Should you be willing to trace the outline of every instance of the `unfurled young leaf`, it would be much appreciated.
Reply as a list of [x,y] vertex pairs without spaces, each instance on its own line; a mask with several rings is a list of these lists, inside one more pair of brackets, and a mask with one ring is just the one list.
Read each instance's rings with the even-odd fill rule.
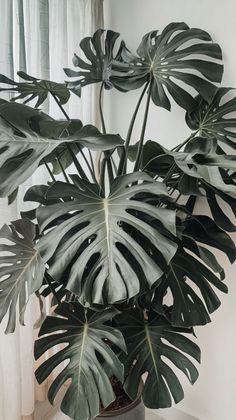
[[124,359],[126,371],[128,374],[125,384],[125,389],[132,400],[136,398],[140,382],[143,374],[147,373],[142,396],[145,406],[154,409],[169,407],[172,405],[172,397],[176,404],[183,399],[184,395],[183,389],[172,366],[180,370],[189,380],[192,384],[198,379],[198,372],[192,361],[186,356],[189,356],[200,363],[200,348],[183,334],[192,332],[187,328],[179,328],[174,326],[164,317],[159,315],[152,311],[148,313],[148,320],[144,317],[143,312],[136,308],[133,308],[117,316],[117,324],[125,338],[128,353]]
[[[222,55],[219,45],[212,43],[212,39],[208,33],[196,28],[190,28],[184,23],[171,23],[159,35],[157,31],[153,31],[144,35],[142,41],[137,50],[137,56],[133,55],[126,47],[123,47],[121,54],[123,62],[114,63],[113,66],[118,70],[124,68],[124,62],[129,66],[129,72],[126,73],[116,81],[116,85],[125,90],[129,90],[138,88],[147,82],[152,79],[151,92],[152,99],[155,104],[170,110],[171,106],[169,97],[172,97],[178,105],[189,111],[195,107],[196,103],[194,97],[189,91],[190,87],[197,91],[209,104],[216,93],[217,87],[214,83],[220,83],[222,78],[223,68],[221,63]],[[200,55],[201,59],[195,56]],[[191,41],[192,45],[188,45]]]
[[[139,199],[140,195],[147,194],[159,201],[168,195],[164,185],[151,179],[147,174],[138,172],[114,179],[110,194],[107,198],[102,198],[99,194],[99,186],[81,180],[76,176],[71,176],[75,185],[59,182],[55,183],[47,192],[47,199],[65,199],[70,198],[72,200],[38,208],[37,217],[43,235],[40,239],[37,246],[45,262],[50,260],[50,274],[55,279],[60,280],[67,269],[67,289],[79,296],[81,302],[100,303],[112,303],[133,297],[143,290],[151,288],[163,274],[160,255],[168,263],[176,252],[176,244],[167,237],[169,233],[175,234],[175,211],[158,207],[153,204],[146,203]],[[148,217],[155,220],[163,226],[164,235],[156,228],[152,227]],[[151,251],[152,246],[156,251],[159,257],[153,257]],[[56,225],[53,229],[47,232],[52,223]],[[143,214],[147,216],[147,222],[142,219]]]
[[123,366],[116,355],[113,351],[110,344],[114,344],[116,347],[125,352],[126,348],[122,334],[116,329],[107,325],[106,322],[111,320],[118,312],[112,308],[105,311],[96,313],[91,310],[86,310],[78,304],[63,304],[56,309],[57,316],[53,317],[47,317],[40,331],[39,336],[46,336],[35,342],[35,357],[37,359],[47,351],[57,345],[63,345],[56,352],[37,369],[36,374],[37,380],[41,383],[49,376],[52,371],[66,361],[67,365],[63,369],[55,378],[50,386],[48,395],[49,401],[53,404],[56,396],[61,387],[70,379],[71,381],[62,400],[61,407],[62,412],[74,419],[81,420],[87,420],[95,417],[100,413],[102,408],[108,406],[115,398],[110,379],[103,368],[103,363],[107,364],[111,373],[123,383]]
[[13,97],[11,101],[23,100],[24,105],[25,104],[35,99],[37,99],[35,106],[35,108],[39,108],[44,102],[47,98],[50,93],[55,96],[61,105],[67,103],[70,97],[70,91],[65,83],[58,83],[47,80],[37,78],[27,75],[24,71],[20,71],[17,74],[26,81],[22,82],[17,82],[1,74],[0,75],[0,84],[6,84],[10,87],[0,87],[0,92],[11,92],[18,93],[18,96]]
[[[12,333],[15,329],[17,313],[17,307],[19,304],[19,315],[20,323],[24,326],[24,314],[29,297],[40,288],[43,282],[45,267],[42,259],[39,253],[34,247],[35,229],[35,225],[25,218],[11,223],[10,226],[4,225],[0,231],[0,253],[4,253],[0,257],[0,323],[9,310],[6,333]],[[6,240],[11,242],[6,243]]]

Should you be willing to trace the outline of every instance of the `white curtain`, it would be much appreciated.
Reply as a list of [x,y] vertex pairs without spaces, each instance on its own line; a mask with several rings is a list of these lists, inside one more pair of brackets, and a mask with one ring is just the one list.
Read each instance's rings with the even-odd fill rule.
[[[72,67],[72,59],[74,52],[78,52],[79,42],[85,36],[90,35],[98,28],[103,26],[103,0],[0,0],[1,11],[0,20],[0,72],[9,77],[16,78],[16,72],[21,69],[31,75],[56,81],[65,81],[63,67]],[[15,334],[6,336],[4,332],[4,321],[0,327],[0,420],[32,420],[36,400],[46,398],[46,386],[42,387],[37,386],[34,379],[34,372],[35,366],[33,354],[33,344],[36,333],[33,327],[36,317],[35,302],[31,302],[26,313],[26,327],[17,327]],[[80,101],[73,94],[67,110],[72,117],[80,118],[84,123],[95,122],[95,109],[94,102],[95,90],[87,87]],[[43,183],[46,176],[42,170],[38,170],[36,174],[20,189],[20,193],[16,201],[11,206],[7,206],[7,199],[0,199],[0,226],[18,218],[19,212],[22,208],[22,198],[26,189],[33,184]],[[63,118],[61,113],[50,100],[44,107],[45,111],[49,111],[51,115],[57,118]]]

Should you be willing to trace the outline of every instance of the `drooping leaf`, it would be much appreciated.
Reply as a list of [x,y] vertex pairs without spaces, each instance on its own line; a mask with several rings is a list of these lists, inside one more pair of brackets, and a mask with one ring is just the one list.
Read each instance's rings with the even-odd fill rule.
[[[83,87],[89,84],[103,82],[105,89],[111,89],[115,83],[114,76],[112,79],[112,63],[114,59],[119,61],[120,55],[120,48],[114,58],[113,52],[117,38],[119,37],[119,33],[110,30],[106,31],[98,29],[93,36],[84,38],[80,43],[80,47],[87,60],[85,61],[76,54],[74,55],[73,62],[74,66],[79,68],[82,70],[77,71],[66,68],[64,71],[68,77],[78,78],[73,82],[68,82],[67,86],[71,88],[78,88]],[[105,39],[104,43],[102,38],[105,32]]]
[[[196,99],[196,106],[191,112],[186,114],[186,121],[189,127],[193,130],[198,130],[203,137],[210,138],[215,138],[219,141],[231,147],[235,150],[236,148],[236,114],[232,115],[236,112],[236,97],[233,88],[220,87],[217,91],[214,97],[210,103],[207,103],[202,97],[198,96]],[[230,93],[234,93],[233,97],[228,98]]]
[[206,139],[202,137],[198,137],[190,140],[183,152],[172,152],[172,155],[176,164],[184,174],[194,178],[200,179],[223,192],[231,194],[236,193],[236,184],[234,181],[228,182],[228,178],[224,179],[228,174],[223,172],[229,170],[236,172],[236,155],[217,154],[217,141],[214,139]]
[[169,362],[185,374],[192,384],[196,381],[198,374],[197,369],[187,355],[200,362],[200,351],[197,345],[182,334],[191,332],[192,330],[175,327],[170,324],[167,319],[151,311],[148,315],[148,320],[144,319],[143,312],[135,308],[123,313],[117,317],[117,323],[118,327],[122,332],[125,338],[128,354],[125,358],[126,371],[129,373],[125,384],[125,390],[132,399],[136,397],[140,381],[143,374],[147,373],[142,396],[145,406],[149,408],[163,408],[172,406],[172,397],[176,403],[183,399],[184,395],[182,387],[177,376]]
[[103,407],[107,407],[115,398],[110,380],[102,366],[102,360],[108,365],[112,374],[122,382],[123,380],[123,365],[110,347],[109,343],[114,344],[123,351],[127,351],[122,334],[116,329],[105,324],[109,320],[118,312],[113,309],[102,312],[85,311],[78,303],[71,305],[62,305],[56,309],[56,313],[60,316],[54,317],[47,317],[39,333],[40,336],[47,335],[35,342],[35,357],[37,359],[48,350],[57,345],[66,344],[38,368],[36,372],[36,377],[40,384],[49,376],[52,371],[65,361],[69,361],[63,369],[56,377],[53,381],[48,394],[49,401],[53,404],[56,395],[62,386],[70,379],[71,381],[63,398],[61,405],[61,410],[71,418],[75,420],[87,420],[96,417],[100,412]]
[[[155,260],[149,251],[149,245],[154,247],[157,252],[168,263],[176,252],[176,245],[171,239],[167,238],[169,232],[175,233],[175,212],[143,201],[139,196],[143,194],[149,194],[158,201],[163,197],[168,196],[164,185],[151,179],[148,175],[141,173],[134,173],[115,179],[112,185],[110,195],[106,198],[100,197],[98,186],[81,180],[76,176],[71,176],[75,185],[58,182],[48,190],[47,197],[51,199],[66,198],[71,197],[71,201],[38,208],[37,213],[38,222],[44,235],[38,242],[38,247],[45,262],[50,260],[50,273],[53,278],[60,280],[66,268],[68,278],[67,289],[79,296],[82,302],[97,303],[121,301],[132,297],[139,293],[142,289],[149,288],[161,278],[162,272],[160,258]],[[142,213],[152,219],[156,220],[163,225],[164,235],[150,225],[149,221],[142,221]],[[46,229],[56,222],[57,226],[48,233]]]
[[236,248],[234,242],[229,235],[220,228],[216,222],[209,217],[204,215],[195,215],[190,217],[183,221],[184,230],[183,234],[188,237],[190,237],[201,244],[204,244],[224,252],[227,256],[232,265],[236,258]]
[[[209,315],[217,309],[220,305],[220,301],[212,286],[225,293],[227,292],[227,287],[215,273],[195,256],[199,257],[213,267],[218,271],[222,269],[217,262],[214,256],[208,249],[199,246],[192,240],[188,239],[188,241],[183,237],[182,241],[165,274],[159,287],[157,287],[152,304],[152,308],[159,313],[163,314],[163,306],[166,293],[170,290],[173,301],[173,306],[171,310],[171,321],[172,325],[180,326],[189,326],[204,325],[210,321]],[[196,255],[191,255],[192,251]],[[221,270],[219,274],[223,275]]]
[[[236,232],[236,225],[235,221],[236,213],[236,199],[235,197],[225,193],[226,192],[221,191],[215,187],[204,182],[202,182],[202,186],[206,193],[207,201],[213,217],[217,225],[224,230],[231,232]],[[229,215],[226,206],[229,206],[233,214],[233,218]],[[223,201],[223,206],[222,204],[219,199]]]
[[[173,152],[168,150],[159,144],[153,141],[149,141],[144,145],[141,169],[163,178],[167,186],[173,188],[182,194],[188,196],[205,196],[213,217],[219,227],[227,231],[235,231],[235,218],[227,214],[227,206],[231,208],[232,212],[236,217],[236,200],[235,196],[236,184],[234,178],[230,174],[235,174],[236,158],[234,155],[219,154],[217,148],[217,144],[215,139],[196,137],[190,141],[183,152]],[[222,206],[218,199],[225,201],[226,206]],[[131,150],[130,159],[135,151]],[[136,144],[133,148],[137,148]]]
[[55,96],[61,105],[67,103],[70,97],[70,91],[65,83],[58,83],[47,80],[37,78],[27,75],[24,71],[20,71],[17,74],[26,81],[22,82],[17,82],[7,77],[0,73],[0,84],[6,84],[11,86],[7,87],[0,87],[0,92],[5,92],[3,91],[18,93],[19,95],[12,98],[11,101],[23,100],[24,105],[25,104],[35,99],[37,99],[35,106],[35,108],[39,108],[44,102],[47,98],[49,93]]
[[[33,186],[29,188],[26,192],[24,196],[24,201],[27,202],[33,202],[45,205],[48,204],[53,204],[59,202],[59,200],[49,200],[46,198],[46,194],[48,190],[50,187],[50,185],[33,185]],[[20,215],[24,218],[28,218],[32,220],[36,219],[36,208],[32,208],[31,210],[22,211]]]
[[[14,332],[16,323],[17,311],[17,305],[19,305],[19,315],[20,323],[24,326],[24,314],[29,297],[40,288],[43,282],[45,267],[42,259],[39,253],[34,247],[33,241],[35,236],[35,225],[26,219],[13,221],[10,226],[5,225],[1,228],[0,233],[1,244],[0,245],[0,251],[3,255],[0,256],[0,323],[9,310],[8,321],[6,329],[6,333]],[[10,241],[10,244],[2,242],[2,239]]]
[[[209,34],[199,29],[190,28],[184,23],[170,23],[159,36],[157,31],[153,31],[144,35],[141,43],[137,50],[138,57],[134,55],[124,46],[121,54],[122,54],[123,61],[128,64],[130,68],[130,72],[119,79],[116,84],[126,90],[134,89],[138,88],[147,82],[152,78],[151,95],[153,102],[157,105],[170,110],[171,106],[169,96],[173,98],[177,104],[190,112],[195,106],[195,100],[189,89],[190,87],[197,91],[209,104],[214,96],[217,89],[215,83],[221,82],[223,67],[218,61],[222,59],[221,49],[217,44],[213,43]],[[118,70],[123,68],[124,64],[114,63],[114,67]],[[201,58],[195,58],[196,55],[201,56]],[[191,41],[192,45],[188,45]]]
[[[111,149],[122,143],[122,139],[117,135],[102,135],[94,126],[88,125],[81,128],[72,135],[62,137],[58,135],[58,130],[56,126],[55,137],[51,131],[51,137],[44,137],[36,131],[36,125],[40,131],[40,123],[44,122],[55,123],[55,120],[43,113],[21,104],[11,103],[0,99],[0,116],[5,120],[0,123],[0,197],[11,195],[21,183],[27,180],[42,162],[45,159],[53,153],[57,154],[56,149],[61,146],[66,148],[68,144],[78,144],[94,150],[106,150]],[[62,129],[60,124],[60,131]]]

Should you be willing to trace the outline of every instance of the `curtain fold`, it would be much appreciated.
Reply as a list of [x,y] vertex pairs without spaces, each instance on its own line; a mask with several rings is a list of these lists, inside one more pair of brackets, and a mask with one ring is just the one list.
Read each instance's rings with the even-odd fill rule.
[[[72,58],[74,53],[78,51],[80,40],[85,36],[91,35],[96,29],[103,26],[103,0],[1,0],[0,31],[0,72],[11,78],[17,78],[16,71],[21,70],[37,77],[63,82],[66,78],[62,67],[72,67]],[[33,297],[27,308],[25,320],[26,327],[17,327],[15,334],[6,336],[4,332],[4,321],[0,327],[0,420],[33,420],[33,415],[36,399],[42,400],[46,397],[47,383],[40,387],[35,383],[34,374],[35,364],[33,354],[34,339],[37,334],[33,326],[38,314],[38,309]],[[29,186],[46,182],[47,176],[42,168],[38,170],[20,189],[18,199],[9,207],[6,199],[0,199],[0,226],[18,218],[22,209],[22,199]],[[83,93],[81,101],[72,94],[70,105],[67,105],[67,110],[71,116],[79,118],[85,123],[92,122],[96,124],[96,113],[95,108],[96,90],[88,86]],[[64,118],[51,97],[44,105],[44,110],[56,118]]]

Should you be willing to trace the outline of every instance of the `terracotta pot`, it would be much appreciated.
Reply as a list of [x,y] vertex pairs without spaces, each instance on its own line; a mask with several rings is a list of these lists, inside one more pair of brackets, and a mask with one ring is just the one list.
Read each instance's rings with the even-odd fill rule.
[[127,406],[123,408],[113,411],[107,411],[103,412],[100,416],[97,417],[98,420],[130,420],[145,420],[145,408],[141,397],[143,386],[143,382],[140,386],[137,398],[131,403]]

